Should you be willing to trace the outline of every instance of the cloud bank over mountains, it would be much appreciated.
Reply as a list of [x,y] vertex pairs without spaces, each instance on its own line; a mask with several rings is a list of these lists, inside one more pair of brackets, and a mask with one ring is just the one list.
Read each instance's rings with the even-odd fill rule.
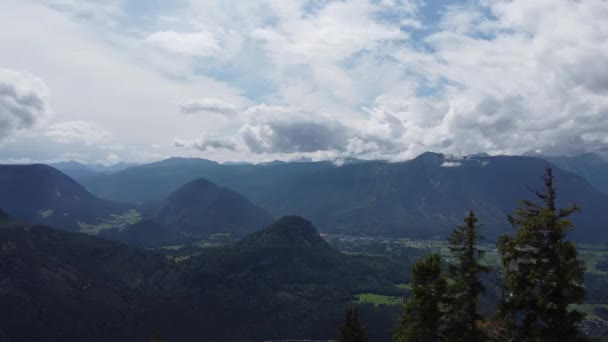
[[[405,160],[428,150],[460,155],[480,152],[517,154],[533,151],[548,154],[566,154],[604,149],[608,146],[608,26],[603,24],[608,14],[608,2],[601,0],[574,1],[566,0],[511,1],[495,0],[422,2],[414,0],[270,1],[170,1],[153,5],[131,0],[97,1],[10,1],[0,6],[0,22],[17,30],[0,30],[0,37],[9,52],[0,56],[0,113],[0,160],[28,158],[28,146],[46,146],[48,153],[38,153],[36,158],[61,159],[58,144],[65,153],[85,155],[100,161],[106,158],[139,161],[175,155],[198,156],[221,160],[264,160],[309,157],[318,159],[355,157]],[[42,117],[52,117],[47,125],[35,125]]]

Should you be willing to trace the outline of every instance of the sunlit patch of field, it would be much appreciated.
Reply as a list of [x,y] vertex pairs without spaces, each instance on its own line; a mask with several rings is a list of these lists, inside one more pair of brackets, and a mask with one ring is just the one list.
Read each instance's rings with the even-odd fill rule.
[[54,212],[53,210],[49,209],[45,210],[41,210],[39,211],[40,217],[44,219],[50,217]]
[[598,275],[608,275],[608,270],[599,269],[597,264],[601,261],[608,262],[608,247],[601,245],[596,245],[582,244],[578,246],[580,256],[585,262],[587,268],[587,272]]
[[383,305],[400,305],[404,302],[402,297],[389,296],[371,293],[363,293],[356,296],[358,303],[366,304]]
[[176,256],[166,255],[167,260],[170,260],[177,264],[188,260],[192,258],[192,255],[182,256]]
[[185,246],[183,245],[172,245],[168,246],[165,246],[161,247],[162,249],[176,251],[181,249]]
[[93,235],[99,234],[99,232],[105,229],[111,229],[116,228],[121,229],[133,224],[140,222],[142,219],[141,213],[137,210],[131,209],[126,212],[122,214],[112,214],[108,217],[104,219],[100,223],[96,224],[91,224],[82,222],[78,222],[80,232],[88,234]]
[[400,289],[403,290],[409,290],[407,291],[411,290],[411,284],[405,284],[401,283],[403,284],[396,284],[395,286]]
[[211,241],[205,240],[200,240],[196,242],[195,243],[194,245],[201,248],[207,248],[218,247],[226,245],[226,243],[220,242]]
[[586,314],[586,319],[598,320],[603,321],[607,321],[595,314],[595,309],[598,308],[608,309],[608,304],[582,304],[578,305],[571,305],[570,308],[578,310]]

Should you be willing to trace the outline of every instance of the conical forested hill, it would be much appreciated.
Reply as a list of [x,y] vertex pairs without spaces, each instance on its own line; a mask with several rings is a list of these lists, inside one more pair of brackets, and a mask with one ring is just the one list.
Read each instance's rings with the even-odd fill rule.
[[234,236],[242,236],[268,225],[273,221],[272,216],[267,212],[236,192],[218,186],[204,179],[197,179],[186,184],[169,196],[164,202],[156,217],[156,221],[169,226],[177,231],[198,236],[206,236],[218,233],[228,233]]

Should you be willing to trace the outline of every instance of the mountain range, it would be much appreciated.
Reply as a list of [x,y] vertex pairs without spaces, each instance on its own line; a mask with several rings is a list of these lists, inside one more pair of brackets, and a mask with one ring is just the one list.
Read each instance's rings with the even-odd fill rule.
[[[318,232],[395,237],[444,237],[461,221],[466,211],[474,208],[484,224],[483,233],[490,240],[510,230],[505,216],[517,207],[519,200],[534,198],[529,189],[538,189],[547,160],[536,157],[489,156],[484,154],[460,158],[430,152],[406,162],[356,161],[337,165],[330,162],[306,162],[226,165],[206,160],[175,158],[113,172],[95,172],[77,180],[47,165],[0,165],[0,341],[114,341],[118,340],[147,341],[157,333],[167,340],[246,341],[289,339],[329,339],[334,336],[344,309],[364,293],[403,297],[414,257],[397,255],[343,254],[328,244]],[[560,206],[576,201],[583,209],[574,219],[576,227],[571,236],[575,240],[600,244],[608,241],[605,225],[608,195],[601,190],[603,161],[589,156],[552,160]],[[374,341],[385,341],[399,314],[399,306],[360,304],[362,317],[374,328],[368,332]],[[177,256],[157,253],[164,247],[191,244],[218,233],[241,239],[218,247],[207,247]],[[600,275],[592,274],[593,296],[602,296]]]
[[[112,174],[105,174],[81,180],[88,189],[102,198],[137,203],[152,203],[160,201],[185,183],[203,177],[219,185],[240,193],[275,216],[295,214],[311,219],[323,232],[404,237],[444,237],[461,219],[468,209],[476,210],[486,226],[486,236],[492,239],[511,229],[505,217],[523,200],[534,197],[528,189],[542,187],[540,178],[548,161],[537,157],[491,156],[483,154],[460,158],[433,153],[426,153],[410,161],[394,163],[379,161],[359,161],[338,166],[331,162],[283,163],[226,165],[202,159],[171,158],[160,162],[142,165]],[[592,185],[581,170],[592,170],[586,163],[578,169],[569,171],[556,167],[555,171],[559,198],[563,206],[574,200],[582,207],[583,213],[574,219],[578,227],[573,236],[578,239],[608,239],[602,219],[608,206],[608,195]],[[600,184],[601,179],[608,178],[608,174],[596,172],[597,178],[593,184]]]
[[608,194],[608,159],[600,155],[593,153],[580,154],[580,155],[560,157],[546,157],[547,160],[564,170],[577,174],[584,178],[591,184],[601,191]]
[[[172,241],[176,243],[221,233],[237,237],[250,233],[271,222],[273,216],[298,215],[308,218],[325,233],[423,238],[445,237],[469,210],[475,210],[485,225],[484,233],[490,241],[511,230],[506,218],[522,199],[534,199],[529,188],[538,189],[543,185],[540,178],[548,161],[537,157],[518,156],[491,156],[483,154],[460,158],[434,153],[425,153],[410,161],[394,163],[382,161],[358,161],[337,165],[330,162],[305,162],[253,164],[224,164],[197,158],[172,158],[155,163],[140,165],[111,173],[99,173],[79,179],[85,187],[55,169],[44,165],[0,165],[0,206],[9,214],[18,219],[96,234],[101,232],[104,236],[135,245],[149,247]],[[600,171],[606,164],[602,157],[590,155],[551,159],[555,169],[559,203],[563,206],[575,201],[583,210],[573,218],[577,227],[571,236],[579,241],[608,241],[608,232],[603,224],[608,203],[608,194],[598,189],[608,175]]]

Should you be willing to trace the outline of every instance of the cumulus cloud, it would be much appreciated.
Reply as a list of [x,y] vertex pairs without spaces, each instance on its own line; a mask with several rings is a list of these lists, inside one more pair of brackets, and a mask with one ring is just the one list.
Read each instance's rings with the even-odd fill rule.
[[[184,85],[172,91],[138,93],[163,84],[167,78],[143,78],[127,97],[120,90],[111,101],[103,101],[103,112],[114,113],[109,104],[121,102],[114,117],[137,117],[139,123],[145,115],[128,113],[124,108],[139,108],[149,119],[147,132],[133,132],[122,125],[110,128],[113,133],[146,142],[146,146],[180,135],[194,136],[201,131],[209,132],[198,140],[176,140],[175,144],[209,151],[243,160],[282,157],[286,160],[300,156],[363,157],[402,160],[429,150],[451,154],[464,155],[484,151],[493,154],[518,154],[531,150],[554,155],[608,149],[608,26],[604,24],[608,9],[606,0],[554,0],[520,1],[495,0],[451,1],[449,6],[416,0],[264,1],[247,2],[186,0],[165,13],[147,12],[152,19],[141,27],[121,27],[104,38],[125,37],[122,46],[128,46],[135,32],[143,32],[145,44],[136,44],[139,54],[121,54],[122,59],[130,61],[146,58],[165,58],[164,63],[143,66]],[[177,122],[162,114],[172,110],[176,99],[192,98],[180,105],[181,114],[212,113],[227,116],[231,120],[218,120],[212,115],[191,115]],[[73,0],[53,0],[54,7],[71,8],[80,2]],[[120,27],[132,17],[111,10],[107,17],[127,16],[116,22]],[[70,91],[64,91],[62,103],[78,102]],[[79,61],[70,58],[66,67],[51,63],[53,69],[63,70]],[[100,73],[110,75],[116,64],[108,62]],[[201,81],[205,77],[217,80],[213,89]],[[64,31],[88,32],[70,24]],[[116,83],[112,80],[96,88],[107,89]],[[95,55],[108,55],[107,50],[94,49]],[[84,68],[71,78],[80,82]],[[434,16],[423,6],[433,6]],[[258,104],[243,110],[244,103]],[[96,120],[108,127],[110,121]],[[37,44],[39,33],[31,35]],[[130,72],[130,66],[117,74]],[[24,32],[19,39],[28,39]]]
[[320,118],[317,113],[310,113],[298,108],[275,106],[269,106],[264,104],[248,108],[244,114],[250,121],[240,129],[243,141],[253,153],[283,153],[312,152],[344,149],[350,132],[348,128],[342,124],[329,118]]
[[40,119],[46,116],[50,111],[50,107],[48,102],[49,90],[44,81],[30,74],[6,69],[0,69],[0,140],[7,138],[17,131],[33,127]]
[[393,158],[410,158],[426,150],[433,150],[458,154],[465,154],[486,151],[493,153],[519,154],[531,149],[563,154],[593,150],[603,147],[608,127],[608,97],[606,93],[607,74],[602,72],[608,59],[608,28],[600,24],[608,13],[606,2],[592,0],[584,2],[564,1],[537,1],[531,2],[507,1],[471,2],[467,6],[451,7],[439,25],[441,29],[427,36],[424,41],[431,48],[429,52],[404,47],[392,55],[399,61],[399,70],[415,70],[413,80],[419,85],[432,85],[431,89],[404,97],[389,93],[379,96],[376,105],[389,110],[404,123],[404,135],[391,141],[401,146],[402,152]]
[[198,138],[191,140],[185,140],[177,138],[173,140],[173,147],[184,147],[195,148],[202,152],[221,150],[229,150],[233,151],[237,150],[238,146],[237,142],[234,138],[217,136],[217,135],[202,133]]
[[296,64],[313,64],[317,61],[328,62],[339,61],[362,50],[374,50],[384,42],[407,38],[407,34],[400,31],[396,26],[383,23],[374,19],[375,12],[380,9],[370,1],[349,0],[337,2],[329,2],[313,15],[304,15],[301,8],[282,10],[295,12],[288,13],[283,12],[278,25],[257,29],[252,32],[252,37],[265,43],[267,48],[277,63]]
[[202,112],[213,113],[223,115],[228,117],[233,116],[238,113],[238,108],[233,104],[227,102],[221,99],[215,98],[202,98],[200,99],[193,99],[184,101],[181,105],[179,109],[181,113],[186,114],[190,114]]
[[112,134],[105,130],[95,123],[82,121],[67,121],[54,124],[49,127],[46,132],[46,135],[57,142],[68,144],[71,143],[83,143],[87,145],[92,145],[102,143],[107,143],[112,136]]

